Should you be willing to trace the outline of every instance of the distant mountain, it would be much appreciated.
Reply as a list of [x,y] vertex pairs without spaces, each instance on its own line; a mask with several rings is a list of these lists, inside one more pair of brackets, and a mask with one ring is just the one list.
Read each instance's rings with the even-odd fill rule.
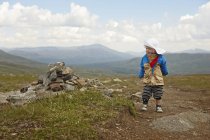
[[210,53],[210,51],[202,49],[195,48],[197,49],[191,49],[178,52],[179,53],[187,53],[192,54],[205,53],[203,54],[207,53]]
[[[210,54],[210,51],[202,49],[195,48],[197,49],[192,49],[181,51],[175,52],[176,54],[178,53],[182,53],[195,54],[199,54],[197,53],[202,54]],[[136,57],[142,57],[145,53],[145,51],[141,52],[132,52],[131,51],[127,52],[127,53],[132,55]],[[174,54],[174,52],[169,52],[170,54]]]
[[96,44],[92,45],[83,46],[67,47],[47,47],[27,48],[18,48],[8,52],[8,53],[19,56],[23,56],[26,58],[37,61],[46,63],[50,63],[59,61],[63,61],[67,63],[67,64],[74,65],[90,64],[99,63],[110,62],[124,60],[129,59],[134,57],[128,53],[124,53],[120,52],[110,49],[109,48],[99,44]]
[[127,52],[127,53],[136,57],[142,57],[145,53],[145,51],[141,52],[138,52],[131,51]]
[[187,54],[184,53],[180,54],[170,54],[166,55],[167,60],[168,62],[169,70],[171,74],[210,74],[210,54],[196,53],[198,54]]
[[[188,74],[210,74],[210,54],[187,54],[181,53],[179,54],[166,54],[165,56],[167,60],[168,70],[169,70],[169,74],[176,75],[174,74],[179,74],[183,75]],[[114,62],[110,63],[106,63],[94,65],[87,65],[86,68],[90,68],[100,70],[104,72],[104,73],[126,74],[138,75],[139,69],[139,65],[141,58],[139,57],[135,57],[137,58],[130,59],[130,60]]]
[[0,51],[0,73],[39,73],[47,69],[46,65],[41,63],[36,62],[22,57],[12,55],[5,52],[1,50]]
[[[69,59],[74,56],[76,66],[72,64],[69,66],[72,66],[76,73],[82,73],[87,75],[99,73],[100,74],[115,74],[134,75],[138,76],[139,67],[139,63],[141,59],[140,57],[137,57],[130,59],[128,54],[128,60],[121,60],[113,62],[99,61],[95,61],[98,59],[107,58],[105,55],[111,54],[112,56],[117,55],[117,58],[125,59],[127,57],[119,57],[126,55],[106,48],[100,47],[94,46],[90,46],[90,48],[86,47],[66,49],[59,48],[53,47],[24,49],[24,52],[22,49],[14,51],[16,52],[20,51],[24,57],[28,55],[28,58],[32,54],[38,58],[42,57],[51,62],[55,62],[58,60],[54,56],[56,51],[59,52],[55,55],[62,57],[62,52],[64,56],[62,61],[68,60],[66,55],[68,54],[70,55]],[[184,75],[187,74],[210,74],[210,54],[205,54],[199,53],[195,54],[179,53],[175,53],[173,54],[166,54],[165,56],[167,60],[168,70],[169,68],[169,74],[173,75],[178,74]],[[35,73],[43,71],[47,69],[46,64],[39,63],[31,60],[26,59],[22,57],[12,55],[0,50],[0,73],[22,73],[31,72]],[[84,56],[86,56],[87,60],[82,56],[81,51],[83,51]],[[48,55],[48,57],[43,57],[44,55]],[[91,56],[96,54],[97,53],[99,55]],[[28,51],[32,49],[34,51]],[[100,49],[102,52],[98,52]],[[75,56],[73,52],[77,54]],[[89,53],[88,57],[86,53]],[[54,59],[50,59],[51,56]],[[84,62],[78,62],[82,60]],[[22,53],[25,52],[25,54]],[[72,58],[71,61],[72,63]]]

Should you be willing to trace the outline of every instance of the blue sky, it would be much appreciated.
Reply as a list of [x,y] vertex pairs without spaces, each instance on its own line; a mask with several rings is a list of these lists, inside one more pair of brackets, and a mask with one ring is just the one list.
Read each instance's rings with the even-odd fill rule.
[[139,48],[145,39],[150,38],[157,38],[164,49],[174,51],[197,48],[210,50],[210,0],[56,0],[7,0],[9,1],[0,0],[0,47],[24,47],[49,46],[58,46],[58,45],[66,47],[96,43],[100,43],[116,50],[123,51],[140,51],[144,48]]

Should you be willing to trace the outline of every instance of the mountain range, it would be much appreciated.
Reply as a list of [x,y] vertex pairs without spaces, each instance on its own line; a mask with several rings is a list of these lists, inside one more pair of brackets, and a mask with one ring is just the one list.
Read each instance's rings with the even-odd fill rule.
[[[166,54],[165,56],[167,61],[168,71],[169,69],[169,74],[173,75],[177,75],[198,74],[210,74],[210,54],[194,54],[180,53],[177,53],[173,54]],[[123,74],[130,75],[138,75],[139,69],[139,65],[141,58],[139,57],[138,57],[124,61],[120,61],[116,62],[99,64],[95,65],[87,65],[86,68],[98,69],[99,70],[107,71],[107,73]]]
[[207,50],[195,48],[196,49],[192,49],[176,52],[178,53],[182,53],[195,54],[201,53],[202,54],[209,54],[210,52],[209,50]]
[[[83,73],[93,73],[116,74],[133,75],[137,75],[139,70],[139,63],[141,58],[127,53],[118,52],[99,44],[93,44],[95,45],[82,46],[69,48],[51,47],[24,48],[9,50],[9,54],[3,51],[0,51],[0,67],[1,73],[10,71],[23,72],[31,71],[35,72],[40,70],[47,69],[47,64],[52,63],[59,61],[63,61],[74,68]],[[169,73],[173,75],[176,74],[210,74],[210,53],[202,53],[199,49],[200,53],[192,53],[194,51],[186,51],[191,53],[171,53],[165,54],[167,61],[168,65]],[[20,55],[16,57],[15,55]]]
[[[197,48],[193,49],[190,49],[176,52],[172,52],[168,51],[170,52],[167,51],[167,53],[174,54],[174,53],[178,54],[182,53],[193,54],[199,54],[197,53],[202,54],[210,54],[210,51],[208,50],[201,49]],[[142,52],[138,51],[128,51],[127,53],[133,56],[138,57],[142,57],[145,53],[145,51],[140,51]]]
[[50,63],[59,61],[63,61],[70,65],[76,65],[93,64],[98,63],[111,62],[125,60],[133,58],[134,56],[130,54],[116,51],[102,45],[98,44],[95,44],[91,45],[82,46],[70,47],[46,47],[26,48],[19,48],[11,50],[8,53],[18,56],[23,56],[26,58],[36,61],[44,63]]

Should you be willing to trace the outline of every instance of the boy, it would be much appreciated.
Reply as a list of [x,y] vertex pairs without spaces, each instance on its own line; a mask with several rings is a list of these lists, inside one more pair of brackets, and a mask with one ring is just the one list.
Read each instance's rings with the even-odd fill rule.
[[163,92],[163,87],[164,83],[163,76],[167,75],[168,73],[167,67],[166,64],[166,60],[162,54],[166,52],[165,50],[158,47],[159,46],[159,42],[155,39],[149,39],[144,42],[144,45],[146,49],[146,53],[142,58],[140,65],[140,67],[139,78],[143,78],[144,87],[142,96],[143,106],[141,110],[143,111],[147,111],[147,108],[148,102],[151,96],[153,95],[153,97],[156,101],[156,112],[162,113],[163,111],[160,103]]

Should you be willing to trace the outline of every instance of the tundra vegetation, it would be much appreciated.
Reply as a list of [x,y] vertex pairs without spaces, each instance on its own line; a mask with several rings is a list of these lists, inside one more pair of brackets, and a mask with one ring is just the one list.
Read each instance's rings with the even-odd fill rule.
[[[122,112],[127,112],[133,119],[140,113],[134,106],[133,102],[129,97],[133,94],[142,90],[143,85],[137,77],[122,76],[118,77],[114,76],[100,76],[98,77],[107,87],[112,88],[123,89],[123,92],[114,92],[111,99],[104,96],[97,91],[93,90],[85,91],[73,91],[60,95],[49,98],[41,99],[22,106],[13,106],[6,104],[0,106],[0,139],[13,139],[11,138],[20,139],[100,139],[101,134],[99,130],[108,123],[112,122],[113,119],[117,119]],[[166,88],[168,89],[184,91],[208,91],[210,88],[208,81],[210,81],[210,75],[189,75],[187,76],[170,76],[166,77]],[[13,90],[19,90],[20,88],[37,79],[37,75],[30,75],[28,74],[22,75],[0,74],[0,91],[1,93]],[[121,82],[112,80],[115,78],[120,78]]]

